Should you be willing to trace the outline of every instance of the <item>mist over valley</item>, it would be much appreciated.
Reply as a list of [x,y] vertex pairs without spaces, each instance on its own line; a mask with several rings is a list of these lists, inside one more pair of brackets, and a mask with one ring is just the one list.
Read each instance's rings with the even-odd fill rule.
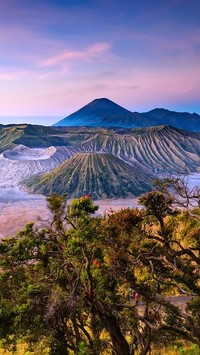
[[[115,209],[120,207],[137,205],[137,197],[153,188],[155,178],[160,177],[188,174],[188,182],[191,187],[199,186],[200,160],[200,133],[198,133],[199,116],[195,115],[196,132],[188,131],[167,125],[156,125],[148,127],[126,127],[132,122],[139,124],[148,125],[152,124],[151,114],[149,121],[140,117],[138,121],[123,108],[106,99],[98,99],[91,103],[62,121],[63,127],[59,123],[53,126],[44,126],[25,124],[1,126],[0,131],[0,180],[1,236],[8,235],[3,224],[6,214],[13,215],[23,206],[23,217],[16,218],[16,230],[30,220],[40,221],[43,213],[46,217],[48,213],[44,196],[52,193],[67,194],[68,199],[88,194],[100,204],[100,211],[104,212],[109,209],[108,204]],[[157,109],[154,113],[155,119],[152,123],[163,122],[163,111],[159,117]],[[182,122],[177,113],[178,120],[176,124],[185,122],[193,117],[184,114]],[[175,124],[174,114],[171,118]],[[74,125],[80,123],[79,127]]]

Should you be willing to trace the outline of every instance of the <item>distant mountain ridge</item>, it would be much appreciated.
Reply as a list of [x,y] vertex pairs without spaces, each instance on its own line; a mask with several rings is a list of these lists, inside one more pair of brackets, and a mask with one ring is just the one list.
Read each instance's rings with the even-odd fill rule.
[[200,131],[200,117],[197,113],[177,112],[161,108],[157,108],[155,109],[150,111],[142,114],[144,115],[148,118],[152,119],[156,121],[157,125],[169,125],[174,127],[191,131]]
[[195,113],[191,114],[186,112],[178,112],[166,110],[167,109],[157,108],[148,112],[139,113],[137,112],[132,112],[106,98],[102,98],[94,100],[75,112],[54,124],[53,126],[81,126],[104,127],[113,127],[134,128],[155,126],[164,125],[170,125],[182,129],[200,132],[200,115]]

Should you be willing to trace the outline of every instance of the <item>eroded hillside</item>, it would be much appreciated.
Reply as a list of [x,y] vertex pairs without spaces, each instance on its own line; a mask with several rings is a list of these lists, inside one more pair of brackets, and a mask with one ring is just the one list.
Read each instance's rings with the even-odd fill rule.
[[[49,127],[25,125],[19,125],[17,126],[7,126],[0,129],[0,146],[2,153],[0,156],[0,186],[13,186],[20,183],[23,179],[35,175],[46,173],[53,170],[73,156],[78,153],[106,153],[110,154],[115,158],[120,158],[121,163],[125,162],[128,167],[134,169],[134,177],[140,179],[142,171],[142,177],[144,181],[149,182],[149,177],[155,174],[176,174],[188,172],[198,172],[200,164],[200,134],[179,130],[168,126],[134,129],[113,129],[82,127]],[[123,188],[119,194],[116,189],[110,195],[114,197],[123,197],[130,193],[135,195],[134,190],[122,192]],[[127,177],[125,166],[119,169],[122,179],[118,184],[125,184]],[[104,191],[97,181],[94,186],[97,190],[97,197],[104,197]],[[112,170],[107,162],[106,169],[100,169],[104,180],[108,179],[106,173]],[[99,169],[97,174],[93,168],[93,185],[95,180],[99,181]],[[74,173],[70,167],[70,176],[76,172],[77,177],[80,173],[73,163]],[[82,192],[89,193],[89,189],[81,188]],[[143,192],[149,190],[143,185]],[[135,189],[139,188],[134,180]],[[77,178],[80,184],[82,179]],[[81,170],[81,165],[76,162]],[[133,179],[131,172],[129,176]]]
[[93,199],[120,197],[134,197],[139,195],[143,192],[152,189],[152,181],[151,177],[144,173],[142,170],[129,165],[120,159],[111,154],[99,153],[78,153],[52,172],[41,176],[29,178],[26,182],[26,186],[33,192],[49,195],[53,193],[62,194],[68,193],[68,197],[79,197],[85,194],[90,194]]

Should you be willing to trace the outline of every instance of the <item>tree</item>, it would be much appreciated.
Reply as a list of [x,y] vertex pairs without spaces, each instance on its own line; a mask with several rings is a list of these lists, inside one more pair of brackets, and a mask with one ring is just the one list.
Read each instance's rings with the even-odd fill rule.
[[[164,234],[161,234],[154,229],[152,225],[148,228],[145,227],[150,222],[142,217],[143,211],[138,212],[134,227],[130,233],[130,222],[126,226],[127,217],[132,213],[131,223],[134,224],[133,211],[121,211],[114,214],[107,218],[105,222],[104,231],[106,231],[108,247],[107,250],[111,264],[111,270],[113,277],[118,277],[118,282],[133,289],[142,296],[145,309],[143,315],[135,309],[131,309],[126,319],[137,319],[144,324],[143,330],[134,323],[134,336],[137,340],[141,348],[141,354],[146,354],[150,349],[153,343],[157,341],[164,344],[175,341],[177,339],[184,339],[200,346],[200,328],[199,313],[198,309],[200,300],[199,273],[199,265],[200,261],[199,254],[200,249],[199,238],[199,230],[200,226],[197,220],[193,220],[187,212],[171,213],[171,208],[169,208],[169,216],[167,216],[168,205],[160,212],[167,217],[164,224]],[[184,310],[174,305],[172,299],[168,296],[175,293],[180,296],[188,295],[187,306]],[[180,232],[185,237],[180,241]],[[150,210],[152,207],[152,201],[150,198]],[[131,324],[130,322],[127,329],[131,329]],[[121,307],[127,308],[125,303]],[[191,224],[188,230],[188,223]]]
[[[46,342],[50,355],[79,354],[116,354],[133,355],[136,349],[140,355],[148,354],[153,346],[164,345],[179,340],[185,340],[200,346],[200,325],[198,309],[200,302],[199,271],[200,258],[199,229],[199,222],[191,218],[187,212],[173,213],[168,200],[160,199],[160,195],[154,192],[162,209],[157,210],[152,199],[146,199],[147,213],[156,212],[163,219],[164,233],[160,233],[145,217],[144,211],[124,209],[101,218],[93,214],[98,209],[88,195],[74,200],[67,206],[65,197],[53,195],[47,199],[52,213],[52,223],[42,230],[36,229],[33,224],[29,225],[15,237],[0,242],[0,265],[2,269],[0,276],[0,336],[6,346],[15,346],[17,340],[21,337],[33,348],[38,341]],[[175,306],[169,296],[175,291],[180,295],[184,293],[189,296],[187,306],[184,310]],[[142,297],[142,307],[129,302],[129,294],[130,287]]]
[[146,208],[146,213],[147,215],[151,215],[156,217],[160,224],[161,231],[163,234],[164,230],[164,219],[167,215],[171,215],[175,213],[174,209],[172,208],[172,204],[174,200],[174,198],[170,195],[165,194],[161,191],[156,190],[152,190],[152,191],[141,196],[138,200],[139,204],[144,205]]
[[[51,225],[43,230],[37,230],[31,223],[14,238],[1,242],[0,247],[2,273],[0,279],[0,289],[1,301],[0,308],[1,336],[8,345],[12,342],[15,346],[16,338],[23,337],[31,346],[45,338],[48,344],[51,354],[68,354],[70,349],[78,354],[79,349],[86,343],[95,355],[95,343],[87,330],[86,322],[88,317],[85,311],[85,304],[86,300],[82,292],[81,284],[82,284],[87,262],[81,252],[86,253],[80,239],[88,233],[93,234],[95,227],[89,226],[89,213],[93,213],[97,208],[89,198],[82,198],[73,202],[69,209],[69,213],[73,221],[73,233],[66,231],[66,222],[70,223],[66,210],[66,202],[65,197],[52,196],[48,198],[49,206],[53,215]],[[79,228],[79,236],[76,230],[76,226],[82,223],[83,229]],[[80,263],[75,256],[75,252],[80,254]],[[76,209],[82,213],[75,213]],[[76,248],[74,253],[72,247]]]
[[200,222],[200,218],[198,213],[200,206],[200,188],[199,186],[195,186],[191,188],[189,187],[189,183],[186,174],[186,176],[179,178],[165,178],[161,180],[157,179],[155,181],[159,189],[165,196],[172,197],[172,193],[173,195],[173,205],[179,208],[186,210],[190,214],[191,218],[195,218],[196,219]]
[[[99,354],[105,350],[113,349],[116,354],[130,354],[128,344],[118,322],[118,317],[112,307],[112,303],[116,298],[116,283],[109,274],[103,262],[102,244],[100,229],[100,218],[91,218],[90,213],[94,213],[97,209],[88,195],[72,201],[71,205],[66,208],[65,197],[53,196],[47,199],[53,216],[51,225],[43,230],[37,230],[31,223],[15,237],[0,242],[0,261],[2,270],[0,280],[0,293],[1,299],[0,308],[1,336],[5,346],[15,346],[18,338],[22,337],[32,347],[37,342],[45,340],[48,345],[50,354],[64,355],[72,352],[76,354]],[[109,335],[112,342],[100,338],[103,328]]]

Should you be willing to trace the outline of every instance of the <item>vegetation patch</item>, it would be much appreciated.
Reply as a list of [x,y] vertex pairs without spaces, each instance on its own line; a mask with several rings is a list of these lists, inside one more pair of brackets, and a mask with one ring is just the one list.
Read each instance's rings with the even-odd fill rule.
[[[164,188],[146,194],[139,199],[145,208],[141,210],[135,209],[123,209],[115,213],[111,212],[102,218],[93,215],[98,209],[88,194],[74,200],[67,206],[65,196],[53,195],[47,198],[52,215],[51,223],[43,229],[38,229],[31,223],[14,237],[1,241],[0,246],[0,336],[3,347],[9,351],[17,351],[16,345],[21,346],[25,354],[39,354],[48,350],[49,355],[92,354],[138,355],[151,354],[199,354],[200,334],[200,293],[199,270],[200,261],[199,230],[200,226],[199,207],[185,211],[173,206],[174,200]],[[189,239],[187,226],[190,219],[190,234]],[[18,345],[21,339],[26,345]]]

